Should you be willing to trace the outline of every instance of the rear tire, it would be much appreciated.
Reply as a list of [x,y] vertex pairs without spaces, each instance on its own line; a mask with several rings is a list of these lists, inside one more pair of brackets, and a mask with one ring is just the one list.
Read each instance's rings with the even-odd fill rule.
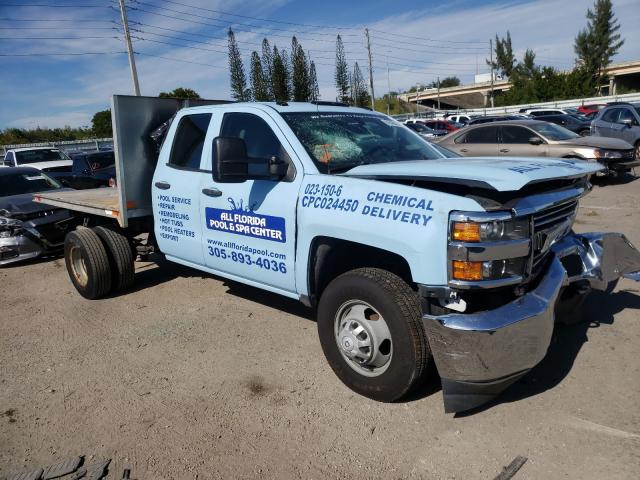
[[320,298],[317,323],[321,346],[329,365],[344,384],[354,391],[371,399],[386,402],[399,400],[422,382],[427,376],[431,354],[421,320],[422,314],[417,294],[398,276],[387,271],[375,268],[361,268],[342,274],[329,284]]
[[121,291],[126,289],[133,285],[135,269],[134,263],[135,259],[131,245],[128,240],[124,235],[102,226],[98,226],[93,229],[100,238],[107,252],[112,274],[112,287],[113,291]]
[[97,299],[107,294],[111,288],[111,271],[106,250],[97,234],[89,228],[80,227],[66,235],[64,249],[66,267],[70,278],[77,291],[84,297],[88,299]]

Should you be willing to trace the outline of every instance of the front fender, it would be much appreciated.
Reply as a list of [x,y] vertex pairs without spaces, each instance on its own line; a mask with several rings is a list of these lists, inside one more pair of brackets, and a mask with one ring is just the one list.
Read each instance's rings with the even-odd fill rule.
[[414,282],[432,285],[447,285],[446,256],[449,212],[453,210],[485,211],[475,200],[441,192],[384,181],[323,175],[306,175],[297,202],[298,238],[296,248],[296,284],[300,294],[308,295],[307,273],[309,266],[309,254],[313,240],[317,237],[326,236],[378,248],[399,255],[407,261]]

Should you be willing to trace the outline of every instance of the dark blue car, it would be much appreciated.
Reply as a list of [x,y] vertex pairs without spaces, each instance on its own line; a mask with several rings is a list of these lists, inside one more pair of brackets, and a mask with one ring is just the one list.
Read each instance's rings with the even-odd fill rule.
[[115,156],[113,151],[96,151],[92,152],[85,152],[70,155],[73,161],[72,172],[60,172],[49,174],[64,185],[76,189],[85,189],[109,186],[111,180],[115,181]]

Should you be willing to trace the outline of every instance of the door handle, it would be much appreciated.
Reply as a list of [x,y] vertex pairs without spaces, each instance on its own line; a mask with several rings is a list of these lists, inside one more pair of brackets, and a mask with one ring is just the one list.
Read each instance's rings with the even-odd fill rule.
[[219,197],[222,195],[222,191],[216,188],[204,188],[206,189],[202,189],[202,193],[210,197]]
[[166,190],[170,188],[170,184],[164,181],[157,181],[159,182],[155,182],[155,187],[160,188],[158,189]]
[[468,149],[464,148],[459,150],[462,152],[468,152]]
[[511,150],[507,149],[500,149],[500,152],[503,153],[507,153]]

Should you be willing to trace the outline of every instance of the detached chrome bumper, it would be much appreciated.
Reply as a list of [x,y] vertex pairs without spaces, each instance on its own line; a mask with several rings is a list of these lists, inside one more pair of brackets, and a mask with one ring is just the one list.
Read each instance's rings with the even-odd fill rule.
[[519,298],[494,310],[468,314],[453,313],[440,316],[424,315],[423,320],[431,348],[442,382],[445,411],[450,412],[469,410],[490,400],[522,376],[543,359],[548,348],[553,330],[555,305],[563,288],[574,282],[588,283],[592,289],[605,290],[610,283],[623,276],[640,281],[640,254],[621,233],[590,233],[581,235],[573,234],[566,236],[552,247],[554,257],[536,288]]

